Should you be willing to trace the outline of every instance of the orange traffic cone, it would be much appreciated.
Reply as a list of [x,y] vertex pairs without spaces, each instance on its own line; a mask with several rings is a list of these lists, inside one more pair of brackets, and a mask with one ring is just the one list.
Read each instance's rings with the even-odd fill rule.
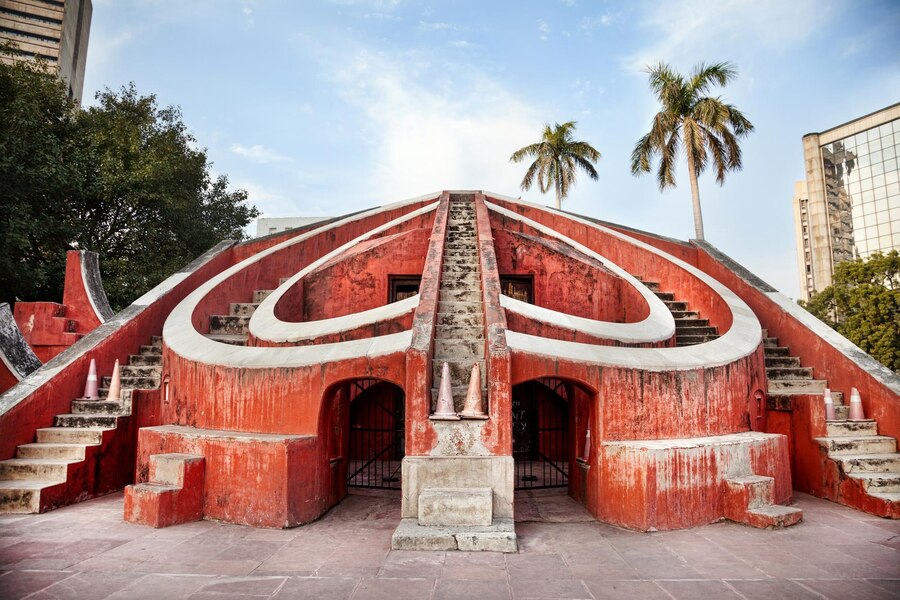
[[442,367],[441,378],[439,386],[437,404],[435,412],[430,418],[440,420],[460,420],[459,415],[455,412],[453,399],[449,366],[445,361]]
[[460,414],[462,418],[475,419],[486,419],[488,418],[483,409],[482,387],[479,363],[475,363],[472,368],[465,402],[463,410]]
[[826,421],[832,421],[836,420],[835,411],[833,400],[830,389],[826,388],[824,392],[825,417]]
[[851,390],[851,395],[849,409],[849,420],[854,421],[860,421],[865,419],[863,408],[861,402],[861,398],[857,388],[853,387]]
[[121,399],[121,384],[120,367],[118,359],[115,362],[110,385],[108,391],[106,400],[112,400],[117,401]]
[[96,364],[95,359],[91,359],[87,378],[83,395],[83,398],[88,399],[98,399],[98,382]]

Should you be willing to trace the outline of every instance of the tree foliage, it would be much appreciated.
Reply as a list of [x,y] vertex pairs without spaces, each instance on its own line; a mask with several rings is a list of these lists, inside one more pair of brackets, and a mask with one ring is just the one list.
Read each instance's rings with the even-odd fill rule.
[[717,182],[722,186],[727,172],[742,169],[742,156],[738,140],[753,130],[753,125],[736,107],[724,101],[721,96],[707,95],[713,86],[724,86],[737,76],[736,67],[726,62],[709,65],[700,62],[686,78],[665,63],[661,62],[653,67],[648,67],[649,83],[662,108],[653,118],[650,131],[637,142],[631,157],[631,171],[635,175],[651,172],[651,161],[658,156],[657,180],[660,190],[675,186],[675,166],[681,152],[686,156],[692,193],[696,238],[704,240],[704,232],[697,179],[710,163],[714,169]]
[[64,86],[35,64],[0,65],[0,195],[0,301],[60,299],[65,250],[74,247],[98,252],[106,292],[114,308],[120,309],[217,242],[227,238],[244,238],[243,229],[259,212],[247,203],[246,191],[229,191],[226,176],[212,177],[206,151],[198,148],[176,107],[159,108],[154,95],[140,96],[133,84],[115,92],[107,90],[97,95],[97,105],[81,111],[67,99]]
[[586,142],[574,139],[576,121],[570,121],[562,124],[557,123],[552,127],[546,123],[540,141],[517,150],[510,156],[510,161],[517,163],[529,158],[534,158],[523,179],[521,186],[523,190],[529,190],[536,179],[542,193],[546,193],[552,187],[556,194],[556,207],[561,209],[561,201],[567,197],[570,187],[574,186],[578,168],[583,169],[593,181],[599,179],[594,165],[601,157],[600,153]]
[[865,260],[860,259],[839,263],[835,268],[832,285],[812,295],[809,301],[800,303],[807,310],[894,371],[900,372],[900,254],[896,249],[887,254],[875,253]]

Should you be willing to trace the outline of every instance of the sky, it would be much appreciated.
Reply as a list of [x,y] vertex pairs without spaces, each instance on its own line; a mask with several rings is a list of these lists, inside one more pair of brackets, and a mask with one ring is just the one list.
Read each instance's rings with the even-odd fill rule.
[[795,181],[804,178],[802,135],[827,129],[900,101],[900,2],[889,0],[689,0],[610,2],[599,0],[484,1],[346,0],[94,0],[83,104],[91,105],[96,92],[135,83],[140,94],[155,94],[160,106],[179,105],[186,125],[209,156],[214,174],[226,174],[233,188],[245,189],[264,216],[334,216],[445,189],[483,189],[552,205],[553,195],[519,189],[526,165],[509,163],[512,151],[539,140],[543,124],[577,120],[577,136],[601,151],[597,182],[582,175],[563,206],[566,210],[680,239],[693,238],[690,188],[684,163],[676,170],[677,187],[660,193],[652,174],[636,178],[630,174],[630,153],[660,107],[647,85],[646,66],[663,60],[684,73],[700,62],[732,61],[740,74],[720,94],[746,114],[756,128],[742,143],[744,170],[730,174],[721,188],[710,171],[699,178],[707,240],[792,298],[799,294],[791,201]]

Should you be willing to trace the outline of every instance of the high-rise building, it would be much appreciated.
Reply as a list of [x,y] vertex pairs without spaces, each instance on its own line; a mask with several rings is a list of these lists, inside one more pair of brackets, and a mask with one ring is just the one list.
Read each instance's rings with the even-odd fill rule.
[[900,248],[900,125],[900,102],[873,113],[819,133],[810,133],[803,137],[806,179],[796,184],[793,202],[795,220],[798,263],[800,268],[801,297],[806,301],[812,292],[819,291],[831,284],[835,266],[843,261],[866,257],[877,251],[884,253]]
[[19,55],[28,58],[40,58],[46,61],[67,84],[70,97],[80,103],[82,93],[92,10],[92,0],[0,0],[0,42],[10,42],[14,44]]

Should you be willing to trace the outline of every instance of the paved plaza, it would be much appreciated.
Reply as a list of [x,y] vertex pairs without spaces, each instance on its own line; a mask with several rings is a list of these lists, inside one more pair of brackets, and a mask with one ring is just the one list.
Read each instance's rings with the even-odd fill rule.
[[353,494],[315,523],[288,530],[266,530],[204,521],[157,530],[122,522],[123,495],[119,493],[40,515],[0,516],[0,599],[62,600],[71,598],[248,600],[258,598],[494,599],[509,598],[776,599],[780,598],[869,600],[900,597],[900,522],[882,519],[801,494],[795,499],[804,512],[804,523],[781,531],[765,531],[725,522],[690,530],[647,534],[631,532],[597,522],[566,496],[556,491],[534,491],[517,496],[519,554],[390,551],[390,537],[399,520],[398,492]]

